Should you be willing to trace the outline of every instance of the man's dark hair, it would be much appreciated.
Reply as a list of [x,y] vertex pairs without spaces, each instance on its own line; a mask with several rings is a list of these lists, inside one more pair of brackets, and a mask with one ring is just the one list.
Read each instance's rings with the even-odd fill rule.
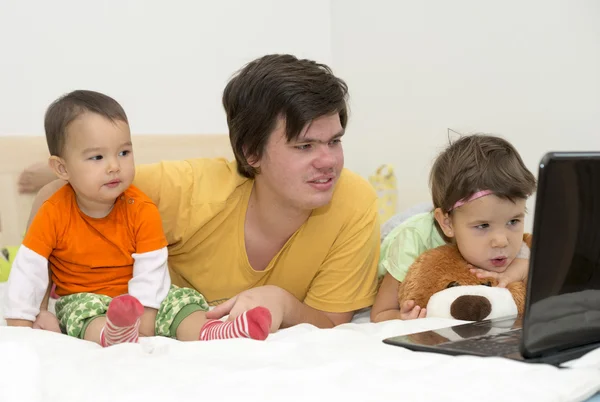
[[348,116],[347,102],[348,88],[344,81],[336,77],[328,66],[304,59],[299,59],[291,55],[281,55],[275,54],[262,57],[249,63],[236,73],[224,90],[222,101],[227,117],[230,140],[237,163],[238,173],[252,179],[259,171],[249,164],[248,159],[259,160],[262,156],[266,145],[280,118],[284,121],[287,142],[296,140],[302,129],[314,119],[331,114],[338,113],[342,127],[346,127]]

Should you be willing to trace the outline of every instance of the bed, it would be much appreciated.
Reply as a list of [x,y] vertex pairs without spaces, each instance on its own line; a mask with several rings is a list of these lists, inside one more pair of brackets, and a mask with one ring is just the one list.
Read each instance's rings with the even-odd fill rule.
[[[499,358],[455,357],[411,351],[382,343],[385,337],[450,326],[460,321],[437,319],[369,323],[368,310],[356,315],[352,322],[333,329],[321,330],[309,325],[301,325],[272,334],[265,342],[242,339],[188,343],[157,337],[142,339],[139,344],[126,344],[103,349],[94,344],[62,335],[38,330],[5,327],[0,321],[0,401],[151,401],[245,400],[256,401],[365,401],[388,400],[419,401],[586,401],[600,390],[600,350],[594,351],[560,369],[551,366],[520,363]],[[17,244],[24,230],[32,198],[17,194],[15,183],[19,172],[27,164],[48,157],[42,137],[2,137],[0,141],[0,185],[3,190],[0,200],[0,217],[2,224],[0,244]],[[226,136],[135,136],[134,141],[137,163],[202,156],[232,156]],[[6,285],[0,282],[0,301]]]

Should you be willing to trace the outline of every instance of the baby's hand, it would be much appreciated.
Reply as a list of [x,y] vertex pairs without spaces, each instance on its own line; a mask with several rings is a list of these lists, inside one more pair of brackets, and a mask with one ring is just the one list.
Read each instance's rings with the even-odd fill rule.
[[504,272],[500,273],[493,272],[477,268],[470,264],[467,265],[471,273],[475,274],[479,278],[495,278],[498,282],[498,287],[506,287],[509,283],[523,281],[527,278],[529,266],[529,260],[527,259],[516,258],[507,268]]
[[426,318],[426,308],[422,308],[419,306],[415,305],[414,300],[406,300],[401,304],[400,309],[400,319],[405,320],[415,319],[420,318]]

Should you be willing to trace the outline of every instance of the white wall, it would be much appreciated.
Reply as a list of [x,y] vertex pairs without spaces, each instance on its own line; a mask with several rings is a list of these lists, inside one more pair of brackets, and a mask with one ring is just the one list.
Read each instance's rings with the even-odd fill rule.
[[383,162],[394,164],[399,181],[400,209],[429,198],[427,176],[432,159],[447,142],[447,127],[461,132],[482,131],[503,135],[517,146],[529,167],[537,174],[537,162],[545,151],[567,149],[600,149],[600,2],[593,0],[507,0],[503,1],[457,0],[410,1],[406,0],[307,0],[300,2],[269,0],[171,0],[107,0],[100,2],[69,0],[0,0],[0,135],[43,135],[43,114],[49,103],[59,95],[76,88],[96,89],[114,96],[126,108],[134,133],[226,133],[226,124],[220,100],[222,90],[231,74],[249,60],[267,53],[286,52],[328,63],[350,86],[352,111],[348,134],[344,140],[347,166],[367,177]]
[[330,32],[330,3],[317,0],[304,0],[300,2],[284,2],[273,0],[206,0],[105,0],[96,2],[72,0],[0,0],[0,135],[43,135],[43,115],[49,103],[63,93],[80,88],[102,91],[116,98],[125,107],[134,133],[225,133],[227,128],[221,104],[221,93],[229,77],[246,62],[267,53],[286,52],[331,63]]
[[393,163],[398,177],[400,192],[399,207],[404,208],[420,201],[430,199],[426,178],[434,155],[447,144],[447,127],[462,132],[482,131],[500,135],[511,141],[521,153],[528,167],[537,175],[537,162],[547,150],[600,149],[600,2],[593,0],[523,0],[485,1],[476,0],[384,1],[332,0],[332,46],[335,71],[347,81],[351,89],[352,116],[344,143],[347,166],[367,176],[382,162]]

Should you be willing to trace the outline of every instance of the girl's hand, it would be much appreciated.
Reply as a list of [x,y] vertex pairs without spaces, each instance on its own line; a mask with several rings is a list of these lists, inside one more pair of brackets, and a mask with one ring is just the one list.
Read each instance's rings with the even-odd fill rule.
[[414,300],[405,300],[400,307],[400,319],[405,320],[424,318],[426,317],[426,309],[419,306],[415,304]]
[[479,278],[492,278],[498,280],[498,287],[506,287],[509,283],[525,281],[527,279],[529,267],[529,259],[516,258],[507,268],[504,272],[500,273],[493,272],[477,268],[470,264],[467,265],[471,273],[475,274]]

